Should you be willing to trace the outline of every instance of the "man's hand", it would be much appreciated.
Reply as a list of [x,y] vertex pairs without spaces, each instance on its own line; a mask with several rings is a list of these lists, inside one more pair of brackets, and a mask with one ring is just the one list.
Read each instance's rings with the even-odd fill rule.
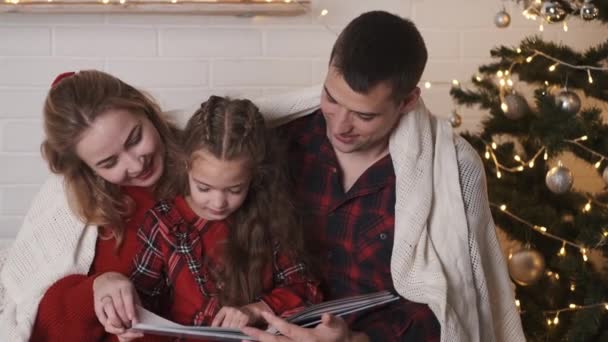
[[107,332],[121,336],[126,340],[140,337],[138,333],[126,333],[126,329],[130,328],[136,319],[136,315],[135,304],[139,304],[139,298],[136,291],[128,278],[120,273],[114,272],[107,272],[97,277],[93,283],[94,301],[94,308],[98,319]]
[[338,317],[328,314],[323,314],[321,323],[314,328],[304,328],[289,323],[274,315],[263,311],[262,315],[269,325],[277,329],[283,336],[278,336],[255,328],[247,327],[241,329],[246,334],[257,339],[262,342],[285,342],[290,341],[313,342],[339,342],[368,341],[367,336],[360,334],[352,334],[344,320]]

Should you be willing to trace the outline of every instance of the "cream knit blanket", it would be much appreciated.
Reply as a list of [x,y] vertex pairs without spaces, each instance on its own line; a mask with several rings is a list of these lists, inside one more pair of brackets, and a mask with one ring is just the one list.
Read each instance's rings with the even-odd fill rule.
[[[395,286],[400,295],[409,300],[428,304],[441,323],[441,341],[524,341],[523,334],[504,260],[498,245],[488,205],[485,178],[479,156],[463,139],[454,135],[447,123],[431,116],[421,100],[415,110],[405,115],[390,140],[390,150],[397,178],[396,225],[391,269]],[[69,210],[61,178],[52,175],[41,189],[27,215],[0,274],[0,314],[0,341],[25,341],[29,338],[40,299],[51,284],[69,274],[87,274],[93,259],[97,230],[84,224]],[[295,92],[254,100],[273,126],[309,113],[318,107],[320,90],[318,86]]]

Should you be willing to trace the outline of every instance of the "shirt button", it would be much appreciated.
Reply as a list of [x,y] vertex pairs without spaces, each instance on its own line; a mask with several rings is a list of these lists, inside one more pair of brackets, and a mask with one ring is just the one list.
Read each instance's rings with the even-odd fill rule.
[[385,233],[381,233],[379,236],[381,240],[386,240],[387,238],[387,234]]

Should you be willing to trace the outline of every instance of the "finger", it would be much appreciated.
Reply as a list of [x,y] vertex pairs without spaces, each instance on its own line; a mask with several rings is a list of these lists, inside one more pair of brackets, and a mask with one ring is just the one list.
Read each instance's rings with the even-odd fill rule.
[[241,330],[243,333],[261,342],[273,342],[288,341],[285,339],[281,340],[279,336],[272,334],[269,333],[256,328],[250,327],[243,327]]
[[122,292],[120,289],[117,294],[115,294],[112,298],[114,305],[114,309],[115,309],[118,316],[125,327],[128,327],[130,324],[130,320],[126,313],[124,300],[123,299]]
[[124,327],[122,324],[122,322],[118,316],[115,310],[114,306],[112,302],[106,302],[104,305],[104,311],[107,317],[108,317],[104,326],[112,326],[112,327],[120,329],[120,333],[124,332]]
[[135,304],[135,299],[136,293],[134,296],[134,289],[132,288],[128,288],[127,290],[121,291],[124,304],[125,311],[127,318],[129,321],[133,321],[135,317],[136,313]]
[[103,308],[103,303],[99,301],[95,301],[94,308],[94,310],[99,321],[103,326],[107,320],[107,316],[104,311]]
[[263,311],[261,314],[266,321],[272,326],[278,330],[283,335],[293,339],[304,339],[310,337],[310,333],[307,329],[291,324],[275,315],[268,312]]
[[324,313],[321,318],[321,324],[324,324],[328,326],[332,326],[338,323],[336,318],[332,315],[327,313]]
[[217,327],[221,325],[223,321],[226,314],[226,312],[225,308],[222,308],[216,315],[213,320],[211,326],[213,327]]
[[143,333],[135,331],[127,330],[122,334],[119,336],[118,337],[120,338],[127,339],[131,340],[130,339],[142,338],[144,335]]

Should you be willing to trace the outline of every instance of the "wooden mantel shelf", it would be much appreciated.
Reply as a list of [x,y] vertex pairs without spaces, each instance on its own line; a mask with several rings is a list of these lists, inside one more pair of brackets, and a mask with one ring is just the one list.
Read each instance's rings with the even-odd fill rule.
[[310,10],[310,1],[291,0],[293,1],[276,0],[272,1],[258,0],[241,1],[235,0],[113,0],[0,0],[0,13],[143,13],[193,14],[204,15],[249,16],[263,15],[272,16],[294,16],[304,14]]

